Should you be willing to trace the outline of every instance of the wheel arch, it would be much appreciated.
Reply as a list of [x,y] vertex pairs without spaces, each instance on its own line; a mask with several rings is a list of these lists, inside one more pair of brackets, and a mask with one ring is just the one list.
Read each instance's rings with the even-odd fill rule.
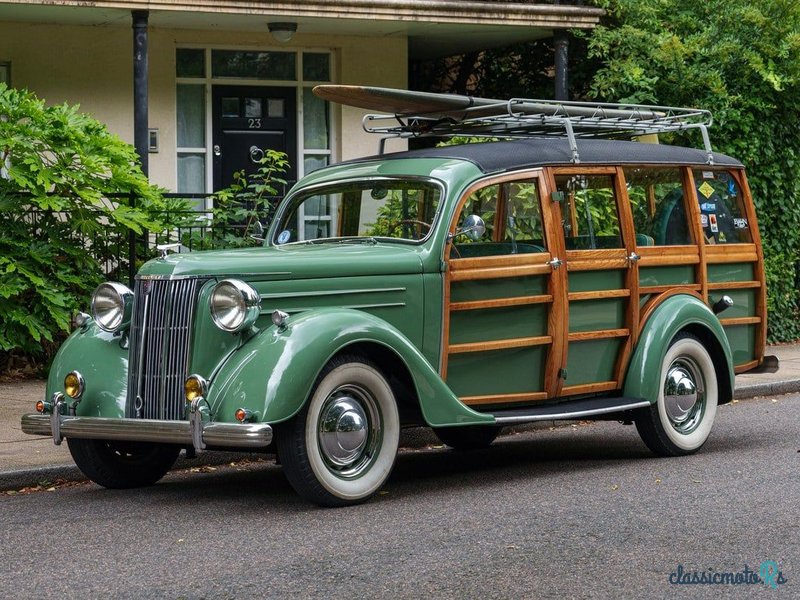
[[659,377],[653,377],[652,373],[659,372],[668,347],[676,335],[683,331],[690,333],[699,339],[710,353],[717,375],[719,390],[719,404],[730,402],[733,395],[734,383],[731,350],[726,336],[718,318],[699,298],[689,294],[675,294],[666,298],[651,311],[644,324],[637,344],[628,367],[623,388],[625,396],[643,398],[654,404],[658,396],[661,383]]

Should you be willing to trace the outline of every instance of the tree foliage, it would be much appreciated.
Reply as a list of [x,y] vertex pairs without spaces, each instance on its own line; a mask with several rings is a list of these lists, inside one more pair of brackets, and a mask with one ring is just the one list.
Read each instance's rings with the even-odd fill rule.
[[0,228],[3,233],[0,239],[0,370],[5,370],[12,352],[45,358],[68,330],[72,313],[87,306],[90,292],[102,279],[103,273],[96,257],[112,231],[160,230],[165,224],[156,216],[166,209],[177,208],[175,200],[169,206],[157,188],[150,185],[138,165],[138,159],[132,147],[110,133],[104,125],[70,105],[48,106],[29,91],[11,89],[0,83]]

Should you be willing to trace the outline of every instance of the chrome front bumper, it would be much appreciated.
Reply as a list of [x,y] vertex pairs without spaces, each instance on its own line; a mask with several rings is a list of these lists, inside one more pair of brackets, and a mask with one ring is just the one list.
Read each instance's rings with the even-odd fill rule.
[[264,423],[225,423],[203,422],[198,419],[187,421],[140,419],[118,419],[94,417],[86,417],[58,414],[51,415],[34,413],[24,415],[21,422],[22,430],[26,434],[53,436],[54,442],[58,445],[63,437],[125,441],[153,442],[181,445],[201,450],[207,447],[228,447],[257,449],[266,447],[271,443],[273,435],[272,426]]

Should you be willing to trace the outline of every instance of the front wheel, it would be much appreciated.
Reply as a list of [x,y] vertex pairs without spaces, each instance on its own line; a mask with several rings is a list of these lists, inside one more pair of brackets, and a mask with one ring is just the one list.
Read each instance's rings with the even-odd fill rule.
[[277,430],[277,447],[285,475],[295,490],[306,499],[323,506],[345,506],[365,501],[377,492],[388,477],[394,464],[399,442],[399,418],[394,394],[391,387],[377,367],[358,356],[342,356],[331,361],[320,374],[309,401],[296,416]]
[[121,489],[149,486],[160,480],[174,464],[180,452],[180,446],[139,442],[118,442],[102,440],[67,438],[67,443],[71,454],[77,466],[89,479],[106,488]]
[[675,456],[692,454],[701,448],[709,436],[714,420],[718,403],[718,387],[717,376],[712,359],[701,341],[691,334],[681,333],[674,339],[667,352],[662,363],[660,375],[661,386],[657,402],[649,408],[641,409],[636,418],[636,427],[642,439],[651,451],[661,456]]

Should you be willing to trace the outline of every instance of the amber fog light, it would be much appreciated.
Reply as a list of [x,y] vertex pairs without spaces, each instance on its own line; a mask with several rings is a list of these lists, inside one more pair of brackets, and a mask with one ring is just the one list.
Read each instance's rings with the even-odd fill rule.
[[206,397],[208,388],[208,384],[206,380],[199,375],[193,374],[186,379],[184,386],[185,398],[188,403],[200,397]]
[[85,388],[85,383],[81,374],[77,371],[73,371],[68,373],[64,381],[64,387],[66,395],[73,399],[77,399],[81,397]]

